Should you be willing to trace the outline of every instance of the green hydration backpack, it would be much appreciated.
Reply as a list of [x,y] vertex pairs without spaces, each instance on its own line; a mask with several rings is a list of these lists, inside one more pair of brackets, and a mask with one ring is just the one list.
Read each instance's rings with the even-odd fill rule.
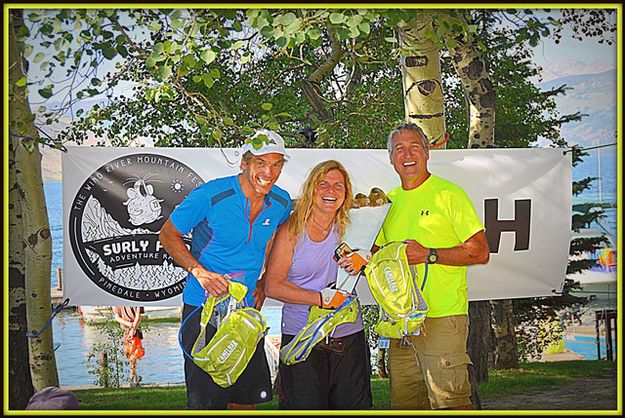
[[292,365],[306,360],[317,343],[318,343],[328,336],[340,324],[356,321],[358,313],[358,304],[356,296],[350,296],[336,309],[323,309],[313,305],[310,310],[307,325],[286,345],[280,348],[280,360],[287,365]]
[[421,289],[417,285],[417,273],[412,269],[407,260],[406,251],[407,244],[402,242],[392,242],[379,249],[372,257],[365,269],[365,273],[369,287],[373,296],[380,308],[380,315],[379,320],[375,327],[375,332],[382,337],[399,339],[409,335],[418,335],[428,311],[428,306],[421,292],[424,288],[427,277],[427,266]]
[[234,384],[247,366],[257,347],[258,343],[266,334],[268,328],[265,317],[257,310],[253,308],[242,308],[230,310],[218,327],[216,333],[204,347],[206,327],[213,313],[214,306],[229,297],[241,303],[247,292],[247,286],[237,282],[230,282],[228,293],[217,300],[210,294],[202,310],[200,322],[200,332],[191,351],[191,355],[195,364],[211,375],[215,383],[225,388]]

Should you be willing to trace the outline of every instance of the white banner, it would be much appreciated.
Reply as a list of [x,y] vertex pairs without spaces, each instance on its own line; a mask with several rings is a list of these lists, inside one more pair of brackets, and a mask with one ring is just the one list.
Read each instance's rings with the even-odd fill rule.
[[[119,305],[174,306],[181,304],[181,292],[185,282],[186,272],[174,264],[158,242],[158,233],[173,209],[196,186],[215,178],[236,174],[240,171],[238,153],[233,149],[69,147],[63,158],[64,291],[74,305]],[[572,175],[571,156],[560,149],[432,150],[429,162],[430,172],[461,185],[472,200],[486,227],[492,254],[488,265],[469,267],[469,299],[476,300],[549,296],[561,292],[565,275],[570,237]],[[334,158],[343,163],[351,176],[355,193],[368,194],[374,186],[388,192],[399,184],[399,178],[390,164],[387,150],[290,149],[290,157],[277,183],[295,199],[309,170],[319,162]],[[364,280],[356,287],[363,303],[373,303],[366,284]]]

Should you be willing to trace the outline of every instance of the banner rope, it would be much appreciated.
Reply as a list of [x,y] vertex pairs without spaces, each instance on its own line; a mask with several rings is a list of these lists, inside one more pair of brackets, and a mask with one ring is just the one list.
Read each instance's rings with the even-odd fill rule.
[[51,317],[48,320],[39,331],[32,333],[31,333],[27,331],[24,335],[28,338],[35,338],[37,337],[47,329],[56,315],[69,304],[69,298],[66,298],[62,303],[53,308]]

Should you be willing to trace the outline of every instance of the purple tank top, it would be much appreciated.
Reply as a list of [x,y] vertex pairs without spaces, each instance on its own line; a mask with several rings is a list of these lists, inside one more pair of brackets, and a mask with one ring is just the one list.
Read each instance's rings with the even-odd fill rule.
[[[330,235],[322,242],[313,242],[306,233],[298,239],[293,253],[292,264],[287,276],[287,280],[300,287],[308,290],[319,291],[336,281],[339,266],[333,259],[334,249],[341,243],[333,225]],[[283,334],[295,335],[305,326],[307,322],[310,305],[284,303],[282,310],[282,325],[281,330]],[[347,336],[364,329],[361,314],[359,309],[357,320],[352,323],[346,323],[338,326],[332,336],[336,338]]]

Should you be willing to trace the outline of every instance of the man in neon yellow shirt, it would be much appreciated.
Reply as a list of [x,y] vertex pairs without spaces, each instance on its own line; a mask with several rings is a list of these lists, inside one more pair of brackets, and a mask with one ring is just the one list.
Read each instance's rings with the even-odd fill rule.
[[424,132],[415,124],[405,123],[390,133],[388,143],[391,163],[400,177],[402,185],[389,193],[392,206],[372,249],[373,253],[383,245],[395,241],[404,241],[408,243],[406,252],[409,263],[416,266],[421,281],[428,263],[428,273],[423,294],[429,306],[429,313],[419,335],[390,340],[388,363],[391,391],[391,408],[396,409],[472,409],[470,398],[471,391],[467,366],[470,362],[467,352],[468,322],[468,302],[466,272],[469,265],[488,263],[489,249],[482,224],[467,194],[457,185],[428,172],[429,144]]

